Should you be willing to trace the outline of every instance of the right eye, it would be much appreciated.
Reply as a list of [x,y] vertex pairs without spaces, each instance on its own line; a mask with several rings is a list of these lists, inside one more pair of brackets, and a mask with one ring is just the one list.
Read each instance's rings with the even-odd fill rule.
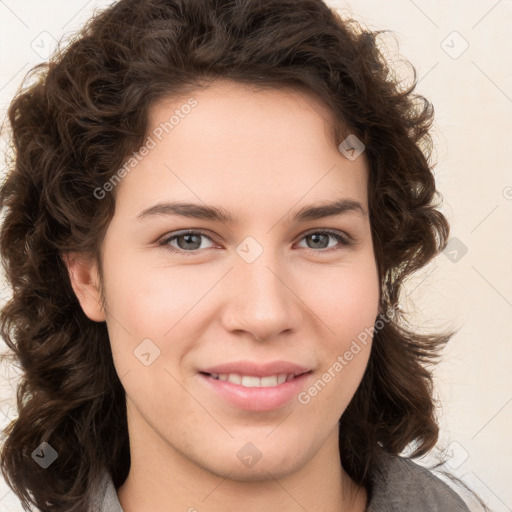
[[[159,242],[159,246],[163,246],[172,253],[188,253],[193,255],[200,250],[201,242],[201,237],[207,238],[208,240],[212,241],[210,237],[204,232],[195,230],[185,230],[166,237]],[[171,243],[176,241],[178,246],[178,247],[171,245]]]

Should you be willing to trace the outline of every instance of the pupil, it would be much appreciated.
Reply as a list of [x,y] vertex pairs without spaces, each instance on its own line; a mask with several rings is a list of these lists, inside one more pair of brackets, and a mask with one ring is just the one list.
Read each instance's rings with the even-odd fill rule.
[[[179,238],[185,239],[185,242],[186,246],[181,248],[195,249],[199,247],[200,243],[200,240],[198,247],[189,247],[188,244],[194,244],[194,241],[190,241],[191,237],[192,239],[194,238],[199,239],[199,235],[193,234],[186,234]],[[197,239],[195,242],[196,246],[198,243]]]
[[[321,237],[319,238],[323,237],[326,238],[326,235],[314,234],[310,235],[310,237],[311,239],[312,237],[314,245],[315,244],[318,243],[318,238]],[[326,247],[325,244],[320,248],[324,248]]]

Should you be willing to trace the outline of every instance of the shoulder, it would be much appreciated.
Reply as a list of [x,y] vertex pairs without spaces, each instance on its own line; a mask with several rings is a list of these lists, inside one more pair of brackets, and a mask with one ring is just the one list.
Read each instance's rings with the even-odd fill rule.
[[371,488],[369,494],[369,501],[367,512],[408,512],[412,509],[416,512],[471,512],[461,498],[451,487],[436,476],[428,469],[419,465],[408,458],[391,455],[383,455],[371,473]]
[[97,487],[95,491],[89,511],[90,512],[123,512],[123,510],[118,499],[116,490],[113,483],[112,478],[109,472],[105,470],[103,478]]

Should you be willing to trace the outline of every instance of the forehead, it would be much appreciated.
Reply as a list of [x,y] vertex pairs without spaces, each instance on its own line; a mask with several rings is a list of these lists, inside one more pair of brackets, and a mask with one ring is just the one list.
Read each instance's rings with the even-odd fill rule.
[[340,154],[333,138],[334,114],[309,91],[292,88],[260,88],[228,81],[219,81],[180,97],[164,98],[154,104],[149,111],[147,136],[155,141],[154,147],[134,168],[118,187],[141,210],[148,207],[150,201],[180,198],[219,204],[228,202],[268,204],[296,200],[307,195],[310,202],[352,196],[365,204],[367,181],[367,168],[364,154],[353,163]]
[[288,107],[294,102],[298,108],[305,108],[314,109],[318,114],[332,122],[333,118],[331,110],[314,92],[306,86],[301,84],[281,84],[277,85],[249,83],[222,78],[209,81],[197,82],[197,87],[188,87],[189,92],[178,95],[164,96],[153,103],[150,112],[154,117],[160,109],[177,108],[192,96],[205,102],[212,108],[212,103],[235,102],[239,104],[256,105],[263,108],[265,104],[275,102],[280,103],[285,102]]
[[[324,138],[336,145],[336,130],[349,133],[348,129],[334,114],[330,108],[311,90],[304,85],[282,85],[278,87],[238,82],[225,79],[218,79],[212,82],[198,84],[199,88],[188,94],[184,94],[178,97],[164,97],[153,103],[149,110],[148,123],[148,133],[169,121],[173,113],[179,114],[180,120],[175,114],[172,130],[187,117],[195,118],[195,129],[201,124],[201,130],[205,136],[207,129],[211,128],[209,135],[217,135],[220,140],[225,133],[221,129],[227,126],[235,133],[240,126],[244,132],[237,132],[239,136],[255,136],[255,132],[263,136],[270,136],[280,128],[290,131],[288,139],[301,137],[299,131],[305,137],[312,139]],[[193,109],[189,109],[188,105],[192,98],[196,104]],[[296,128],[291,130],[290,122]],[[185,115],[180,110],[186,110]],[[253,125],[252,131],[248,125]]]

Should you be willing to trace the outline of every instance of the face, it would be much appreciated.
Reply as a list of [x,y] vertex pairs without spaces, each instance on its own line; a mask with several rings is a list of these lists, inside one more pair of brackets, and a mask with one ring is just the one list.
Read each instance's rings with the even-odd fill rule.
[[[368,168],[364,153],[353,161],[343,157],[328,134],[329,111],[307,93],[291,90],[256,90],[222,80],[192,95],[196,102],[166,100],[152,106],[148,149],[114,187],[116,210],[101,247],[106,311],[93,298],[100,278],[92,265],[90,290],[80,296],[85,313],[93,320],[107,322],[116,370],[126,391],[131,447],[157,446],[161,461],[180,458],[214,474],[240,480],[266,479],[269,473],[277,477],[297,471],[311,461],[327,441],[337,440],[339,420],[361,381],[369,356],[371,341],[353,348],[359,334],[373,327],[378,311],[379,283],[371,236],[367,202]],[[299,213],[335,201],[341,208],[316,215]],[[213,206],[226,217],[219,219],[205,213]],[[165,203],[190,203],[196,208],[171,207]],[[179,113],[169,129],[169,120],[177,109]]]

